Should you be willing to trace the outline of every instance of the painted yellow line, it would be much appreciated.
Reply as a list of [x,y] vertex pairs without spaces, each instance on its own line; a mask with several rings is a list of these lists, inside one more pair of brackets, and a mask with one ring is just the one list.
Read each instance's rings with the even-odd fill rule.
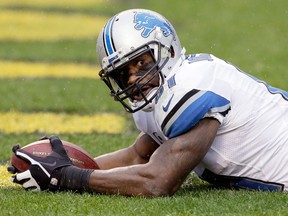
[[95,132],[102,133],[108,133],[115,134],[122,133],[126,122],[124,118],[118,115],[110,113],[102,113],[90,115],[69,114],[65,113],[50,113],[46,112],[32,113],[25,113],[13,111],[9,112],[0,112],[0,132],[9,134],[18,133],[32,133],[36,132],[46,134],[76,133],[82,133],[86,134]]
[[15,5],[20,6],[39,7],[52,7],[69,8],[73,8],[77,9],[86,7],[95,7],[98,5],[105,3],[107,4],[107,0],[80,0],[82,1],[60,0],[62,1],[56,0],[43,1],[35,0],[25,0],[21,1],[17,0],[1,0],[0,2],[0,6],[13,6]]
[[0,17],[0,40],[15,40],[19,41],[32,40],[41,41],[45,40],[48,41],[53,40],[72,39],[91,38],[96,40],[96,38],[100,30],[108,19],[107,17],[97,16],[91,16],[80,14],[66,14],[56,13],[34,12],[17,11],[5,10],[1,10]]
[[7,166],[9,165],[0,165],[0,188],[7,187],[19,187],[19,186],[15,184],[10,181],[12,174],[8,173],[7,170]]
[[0,61],[0,78],[17,78],[21,77],[34,78],[43,78],[47,77],[66,78],[92,78],[99,79],[98,73],[100,69],[98,66],[94,65],[85,64],[81,63],[82,64],[62,63],[39,63],[23,62],[17,61],[13,62],[7,61]]

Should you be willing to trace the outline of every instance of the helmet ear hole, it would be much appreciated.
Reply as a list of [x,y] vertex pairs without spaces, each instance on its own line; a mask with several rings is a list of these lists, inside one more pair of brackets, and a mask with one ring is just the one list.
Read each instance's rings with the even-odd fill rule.
[[173,46],[170,47],[171,58],[174,58],[175,54],[175,52]]

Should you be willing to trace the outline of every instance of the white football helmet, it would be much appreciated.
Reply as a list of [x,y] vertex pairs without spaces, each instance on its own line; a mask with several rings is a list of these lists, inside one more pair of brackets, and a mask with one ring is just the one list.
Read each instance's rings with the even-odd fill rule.
[[[144,9],[132,9],[121,12],[110,19],[103,28],[99,34],[96,46],[96,50],[102,69],[98,74],[101,78],[111,90],[111,95],[123,105],[128,112],[135,112],[141,109],[147,111],[153,107],[151,105],[164,81],[164,77],[167,76],[180,57],[184,54],[178,37],[173,27],[165,17],[155,12]],[[131,85],[123,84],[123,80],[119,80],[123,74],[122,68],[134,59],[147,52],[150,52],[154,59],[154,65],[145,72],[141,78]],[[145,97],[143,90],[155,76],[159,76],[159,86],[150,91]],[[132,95],[127,92],[134,87],[144,98],[140,101],[134,100]],[[152,77],[143,83],[145,76],[152,73]]]

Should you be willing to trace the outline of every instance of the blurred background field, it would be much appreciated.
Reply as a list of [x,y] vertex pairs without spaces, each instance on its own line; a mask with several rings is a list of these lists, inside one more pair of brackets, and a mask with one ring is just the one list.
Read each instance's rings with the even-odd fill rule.
[[[95,43],[100,29],[113,14],[129,8],[146,8],[158,11],[168,18],[176,29],[179,37],[189,53],[211,53],[236,65],[243,70],[256,76],[275,86],[288,90],[287,56],[288,20],[288,1],[284,0],[244,0],[240,1],[232,0],[209,0],[205,1],[195,0],[98,0],[64,1],[52,0],[47,1],[31,0],[1,0],[0,6],[0,161],[2,165],[0,171],[0,203],[5,203],[0,211],[4,215],[13,214],[36,215],[40,212],[45,215],[158,215],[201,215],[269,215],[276,214],[281,215],[287,213],[288,201],[285,195],[275,193],[271,194],[256,192],[229,191],[213,189],[192,176],[178,193],[172,198],[148,200],[139,198],[135,199],[121,197],[66,193],[41,195],[24,191],[11,185],[8,176],[5,172],[5,166],[11,155],[11,146],[16,143],[24,145],[33,141],[46,134],[58,133],[61,138],[76,143],[95,156],[107,152],[129,145],[138,134],[130,117],[121,106],[108,96],[108,90],[98,78],[99,67],[96,60]],[[51,205],[51,199],[57,202]],[[67,211],[61,207],[67,205]]]

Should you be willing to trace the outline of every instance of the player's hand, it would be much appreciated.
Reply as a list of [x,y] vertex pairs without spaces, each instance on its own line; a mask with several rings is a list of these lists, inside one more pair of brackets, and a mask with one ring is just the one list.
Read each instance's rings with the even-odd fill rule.
[[41,190],[46,190],[48,189],[53,190],[58,189],[58,182],[59,180],[57,176],[57,170],[62,167],[71,166],[72,164],[64,148],[61,140],[56,136],[52,136],[48,138],[45,137],[41,139],[49,139],[52,147],[52,153],[48,156],[43,158],[35,156],[31,154],[26,152],[19,147],[19,145],[14,146],[12,149],[16,156],[26,161],[31,164],[29,169],[23,172],[19,173],[11,167],[10,173],[17,173],[11,178],[12,182],[20,184],[26,189]]

